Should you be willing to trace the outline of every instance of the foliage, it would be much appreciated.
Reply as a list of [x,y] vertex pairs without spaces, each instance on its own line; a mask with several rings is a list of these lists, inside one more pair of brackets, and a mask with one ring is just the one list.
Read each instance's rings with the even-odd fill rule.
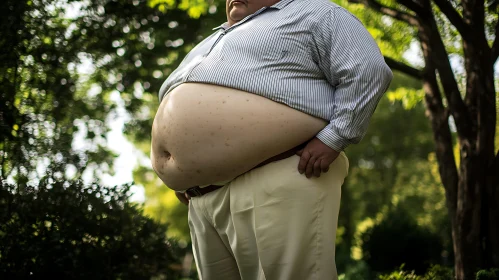
[[408,272],[403,270],[403,266],[402,265],[399,271],[394,271],[389,274],[385,275],[380,275],[378,279],[381,280],[423,280],[422,277],[418,276],[412,271],[413,272]]
[[175,7],[177,4],[179,9],[187,11],[188,16],[198,19],[201,15],[205,15],[213,2],[218,2],[218,3],[222,2],[218,0],[213,1],[195,0],[183,0],[178,3],[178,1],[172,0],[149,0],[149,5],[156,8],[161,11],[164,12]]
[[357,261],[346,268],[345,272],[339,275],[338,274],[338,279],[341,280],[349,280],[368,279],[372,279],[370,269],[366,262],[362,261]]
[[491,269],[478,271],[476,276],[476,280],[498,280],[499,278],[499,268],[493,268]]
[[[450,280],[454,279],[454,277],[452,269],[444,266],[436,265],[432,265],[424,275],[420,276],[416,275],[414,271],[406,271],[403,264],[399,269],[386,274],[379,275],[378,278],[380,280]],[[499,279],[499,269],[495,268],[490,269],[478,271],[476,275],[476,280],[494,280]]]
[[[113,155],[104,147],[103,136],[108,130],[105,124],[105,116],[115,106],[107,102],[105,96],[97,96],[90,99],[85,92],[81,92],[76,66],[81,60],[83,51],[88,44],[88,39],[81,35],[80,26],[71,26],[71,21],[63,17],[64,9],[59,5],[62,1],[47,1],[43,0],[25,1],[9,0],[2,1],[1,8],[0,24],[2,31],[0,65],[0,154],[1,166],[0,177],[5,178],[13,175],[20,184],[39,176],[38,168],[44,167],[59,172],[58,177],[64,176],[65,170],[69,165],[74,172],[71,177],[81,175],[90,162],[109,162]],[[78,132],[84,133],[90,146],[80,150],[72,148],[73,136]],[[111,171],[108,164],[101,164],[101,170]]]
[[188,207],[180,203],[173,190],[172,190],[167,187],[163,183],[150,168],[144,167],[138,167],[134,172],[134,181],[138,184],[146,186],[145,193],[147,200],[144,207],[144,212],[160,222],[169,224],[168,231],[167,233],[169,237],[176,238],[185,243],[190,241],[189,227],[187,221]]
[[411,41],[415,31],[412,27],[389,18],[364,7],[363,5],[351,3],[353,1],[341,0],[333,0],[331,1],[345,8],[361,20],[367,29],[373,37],[384,55],[400,60],[405,61],[404,54],[409,48]]
[[[219,24],[216,18],[223,14],[212,8],[210,17],[195,19],[188,15],[189,8],[186,1],[171,1],[173,6],[163,13],[144,0],[95,0],[87,1],[65,0],[2,1],[0,23],[2,32],[0,62],[0,150],[1,178],[11,177],[18,181],[26,181],[40,177],[43,170],[59,168],[59,177],[78,178],[90,165],[97,174],[112,172],[113,155],[106,147],[106,134],[109,130],[107,122],[116,116],[115,111],[119,100],[123,100],[126,111],[131,117],[126,129],[128,136],[139,144],[150,141],[150,132],[157,94],[164,77],[173,71],[185,54],[204,37],[206,31]],[[68,16],[68,7],[72,7],[76,15]],[[78,134],[79,142],[73,141]]]
[[366,230],[361,236],[362,242],[363,259],[369,266],[372,271],[379,272],[387,272],[404,263],[408,269],[413,270],[419,273],[425,272],[431,263],[439,263],[443,247],[440,237],[427,229],[418,225],[405,210],[397,208],[388,212],[381,221],[377,222],[374,226]]
[[409,272],[404,270],[405,265],[401,265],[399,269],[388,274],[379,275],[378,279],[381,280],[453,280],[454,278],[452,270],[450,268],[438,265],[432,265],[424,275],[420,276],[416,275],[414,271]]
[[426,280],[453,280],[455,277],[452,269],[448,267],[439,265],[431,265],[431,266],[424,276]]
[[165,238],[166,226],[158,223],[145,216],[137,205],[128,201],[129,185],[121,187],[102,187],[95,184],[86,186],[80,181],[71,182],[57,179],[52,176],[47,176],[42,179],[37,186],[21,184],[15,186],[2,181],[0,191],[0,279],[18,279],[30,277],[43,278],[86,279],[149,279],[153,277],[179,277],[178,272],[170,268],[179,261],[175,253],[177,245]]

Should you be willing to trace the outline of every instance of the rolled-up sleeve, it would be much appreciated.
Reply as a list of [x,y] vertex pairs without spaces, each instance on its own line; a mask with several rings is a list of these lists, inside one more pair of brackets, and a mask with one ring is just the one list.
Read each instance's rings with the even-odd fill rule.
[[341,151],[351,144],[358,143],[365,135],[371,117],[380,99],[389,86],[393,76],[373,38],[359,20],[347,11],[338,7],[326,12],[316,24],[316,28],[312,30],[313,44],[313,56],[328,81],[332,86],[331,94],[333,95],[334,103],[333,114],[328,125],[315,136],[330,147],[337,151]]

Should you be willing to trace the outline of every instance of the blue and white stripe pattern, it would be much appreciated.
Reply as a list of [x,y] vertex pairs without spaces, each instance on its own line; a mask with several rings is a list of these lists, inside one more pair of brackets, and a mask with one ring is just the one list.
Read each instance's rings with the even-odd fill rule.
[[272,6],[263,8],[230,27],[226,23],[216,28],[214,33],[197,45],[184,59],[180,65],[168,78],[161,87],[159,94],[160,100],[175,87],[183,83],[190,82],[214,84],[237,89],[256,94],[287,105],[295,109],[329,121],[328,125],[318,133],[317,138],[335,150],[341,151],[350,144],[359,142],[366,132],[368,124],[380,98],[386,90],[392,78],[392,74],[374,40],[359,20],[343,8],[327,0],[282,0]]

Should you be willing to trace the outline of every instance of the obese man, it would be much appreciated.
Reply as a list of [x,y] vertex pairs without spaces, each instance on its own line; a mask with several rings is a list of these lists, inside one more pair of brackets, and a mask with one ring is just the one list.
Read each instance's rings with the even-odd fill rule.
[[177,192],[179,199],[189,205],[189,222],[196,265],[201,279],[284,279],[338,279],[335,264],[335,240],[342,185],[348,171],[348,160],[343,151],[348,145],[359,142],[363,136],[378,102],[392,80],[392,74],[372,37],[358,20],[346,10],[327,0],[228,0],[226,4],[227,22],[214,29],[214,33],[197,45],[162,85],[159,95],[161,102],[153,124],[151,157],[153,168],[166,185]]

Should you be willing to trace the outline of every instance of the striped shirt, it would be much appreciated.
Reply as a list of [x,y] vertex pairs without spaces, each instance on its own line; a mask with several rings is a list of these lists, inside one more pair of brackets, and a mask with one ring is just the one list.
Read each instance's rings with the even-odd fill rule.
[[281,0],[272,6],[263,8],[230,27],[225,23],[215,29],[214,33],[205,39],[189,52],[176,70],[172,72],[160,89],[159,96],[160,100],[173,89],[183,83],[190,82],[214,84],[237,89],[262,96],[313,116],[327,120],[329,124],[315,136],[335,151],[341,151],[350,144],[359,142],[365,134],[371,117],[381,97],[388,87],[393,75],[374,40],[359,20],[343,8],[327,0]]

